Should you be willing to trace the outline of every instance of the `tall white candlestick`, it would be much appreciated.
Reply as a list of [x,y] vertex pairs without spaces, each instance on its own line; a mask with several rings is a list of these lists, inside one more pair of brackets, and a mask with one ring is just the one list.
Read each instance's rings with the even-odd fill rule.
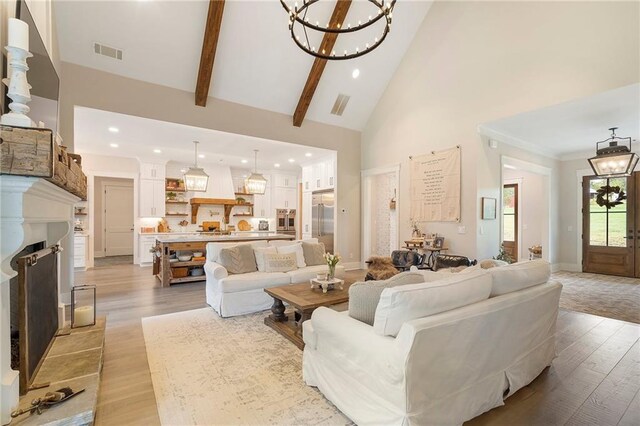
[[20,48],[26,51],[29,51],[29,28],[27,23],[18,19],[13,18],[9,18],[8,27],[8,46]]

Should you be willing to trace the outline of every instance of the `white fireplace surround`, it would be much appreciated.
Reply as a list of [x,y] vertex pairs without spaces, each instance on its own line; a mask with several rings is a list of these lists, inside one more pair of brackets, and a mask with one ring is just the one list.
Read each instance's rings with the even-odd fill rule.
[[73,274],[73,238],[72,234],[74,207],[79,198],[40,178],[10,176],[2,175],[0,179],[0,358],[0,424],[4,425],[11,421],[10,412],[17,407],[19,392],[19,373],[11,369],[10,324],[10,279],[18,274],[10,266],[11,259],[26,246],[43,241],[49,246],[60,242],[63,251],[59,255],[58,288],[60,302],[68,303]]

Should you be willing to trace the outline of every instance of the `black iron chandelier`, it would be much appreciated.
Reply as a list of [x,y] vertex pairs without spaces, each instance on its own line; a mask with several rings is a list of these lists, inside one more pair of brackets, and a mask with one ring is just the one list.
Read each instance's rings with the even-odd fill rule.
[[589,162],[594,172],[597,176],[609,177],[624,176],[631,176],[639,159],[638,155],[631,151],[631,137],[622,138],[617,136],[615,132],[617,127],[608,128],[612,133],[611,137],[603,141],[597,142],[596,152],[596,156],[588,159]]
[[[367,0],[373,7],[372,13],[365,21],[359,20],[356,25],[337,23],[332,25],[329,21],[323,26],[319,21],[311,22],[307,16],[309,9],[321,0],[300,0],[303,4],[299,6],[297,1],[292,8],[283,0],[279,0],[289,15],[289,28],[292,38],[298,47],[314,57],[329,60],[343,60],[356,58],[365,55],[380,46],[387,36],[390,30],[392,21],[392,15],[396,0]],[[320,44],[317,48],[309,40],[309,31],[325,35],[330,34],[338,35],[357,32],[369,27],[380,20],[384,20],[384,28],[381,34],[362,47],[356,46],[352,51],[344,50],[338,53],[332,48],[330,52]]]

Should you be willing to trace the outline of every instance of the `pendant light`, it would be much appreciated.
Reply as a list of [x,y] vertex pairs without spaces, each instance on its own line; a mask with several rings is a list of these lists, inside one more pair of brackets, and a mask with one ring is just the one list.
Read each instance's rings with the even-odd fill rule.
[[257,173],[257,156],[258,150],[254,150],[255,154],[254,172],[245,180],[245,186],[248,194],[259,194],[261,195],[265,193],[267,181],[262,174]]
[[[617,126],[609,129],[612,133],[611,137],[603,141],[597,142],[596,152],[596,156],[588,159],[589,162],[594,172],[597,176],[607,177],[628,176],[632,174],[639,159],[638,155],[631,151],[631,137],[623,138],[618,137],[615,133]],[[601,148],[600,144],[609,144]],[[624,145],[619,145],[620,141]]]
[[201,192],[205,192],[207,189],[209,176],[204,172],[203,168],[198,167],[198,141],[194,141],[195,147],[195,166],[190,167],[184,174],[185,187],[187,191]]

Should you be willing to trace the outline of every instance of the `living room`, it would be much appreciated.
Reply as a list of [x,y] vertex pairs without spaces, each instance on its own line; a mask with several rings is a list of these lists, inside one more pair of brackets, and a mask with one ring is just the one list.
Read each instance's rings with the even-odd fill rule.
[[[35,178],[3,171],[2,258],[2,321],[9,319],[9,277],[19,276],[11,261],[33,242],[58,247],[58,300],[65,310],[60,329],[72,319],[72,286],[95,285],[96,326],[71,328],[70,335],[94,332],[102,354],[95,374],[99,384],[44,411],[43,417],[88,400],[85,414],[94,423],[208,424],[323,423],[506,424],[635,424],[640,416],[637,369],[640,256],[632,238],[640,225],[636,175],[597,176],[589,163],[599,142],[618,142],[637,155],[640,132],[640,5],[636,2],[591,2],[307,1],[303,2],[219,1],[5,1],[0,6],[0,46],[15,46],[14,17],[27,23],[31,58],[25,58],[32,98],[38,98],[40,59],[44,57],[56,74],[55,119],[35,107],[27,114],[34,126],[3,122],[9,126],[52,129],[53,144],[74,155],[86,181],[85,196],[44,194],[53,185],[41,178],[19,201],[52,212],[43,219],[35,207],[26,214],[9,209],[9,196]],[[432,279],[436,269],[447,254],[467,259],[478,281],[501,274],[479,267],[494,257],[518,261],[508,268],[527,268],[534,257],[544,284],[433,312],[431,321],[527,294],[541,303],[539,319],[523,304],[521,320],[545,337],[511,348],[498,335],[494,338],[510,363],[535,341],[541,345],[533,371],[498,369],[507,381],[491,383],[493,399],[411,399],[423,391],[410,374],[435,374],[420,364],[398,376],[382,367],[401,368],[399,359],[385,360],[353,346],[360,342],[388,355],[390,340],[419,346],[423,330],[414,329],[415,340],[405,330],[374,333],[375,325],[354,319],[355,299],[349,289],[369,275],[373,254],[391,261],[398,250],[415,265],[391,265],[395,279]],[[134,223],[126,230],[133,252],[127,264],[99,264],[99,178],[130,179]],[[415,173],[429,156],[453,161],[440,192],[453,200],[438,211],[420,208],[422,188]],[[8,423],[16,402],[19,375],[7,358],[10,329],[2,326],[2,424]],[[379,373],[358,383],[351,378],[331,380],[330,363],[351,357]],[[327,273],[336,277],[335,288],[296,299],[288,290]],[[226,268],[230,241],[251,242],[254,264]],[[161,181],[160,203],[141,215],[144,179]],[[264,258],[291,262],[288,245],[295,245],[295,271],[262,272]],[[445,369],[440,386],[447,396],[473,384]],[[87,263],[73,267],[79,251],[72,228],[85,220]],[[21,70],[3,49],[3,78],[18,81]],[[191,191],[190,172],[201,167],[206,173],[205,192]],[[293,234],[286,235],[276,210],[293,206]],[[326,206],[332,250],[315,225],[323,214],[317,206]],[[20,397],[21,409],[54,388],[55,384]],[[2,113],[10,113],[14,92],[3,84]],[[333,18],[351,32],[322,32]],[[451,356],[460,369],[474,363],[462,352]],[[325,250],[341,256],[334,270],[321,255]],[[467,349],[496,356],[467,337]],[[44,421],[28,412],[11,423]],[[360,30],[357,23],[377,16],[382,18]],[[408,400],[401,400],[401,381],[407,380]],[[510,185],[517,185],[517,197],[506,197]],[[295,194],[289,203],[275,188]],[[423,352],[439,363],[444,354]],[[308,39],[297,28],[310,23]],[[267,187],[269,203],[257,202]],[[335,347],[336,352],[322,353],[323,344]],[[335,201],[321,199],[326,192],[335,193]],[[335,316],[325,305],[347,312]],[[460,336],[470,327],[460,319]],[[44,52],[35,47],[32,36],[41,41]],[[248,221],[246,235],[238,226]]]

